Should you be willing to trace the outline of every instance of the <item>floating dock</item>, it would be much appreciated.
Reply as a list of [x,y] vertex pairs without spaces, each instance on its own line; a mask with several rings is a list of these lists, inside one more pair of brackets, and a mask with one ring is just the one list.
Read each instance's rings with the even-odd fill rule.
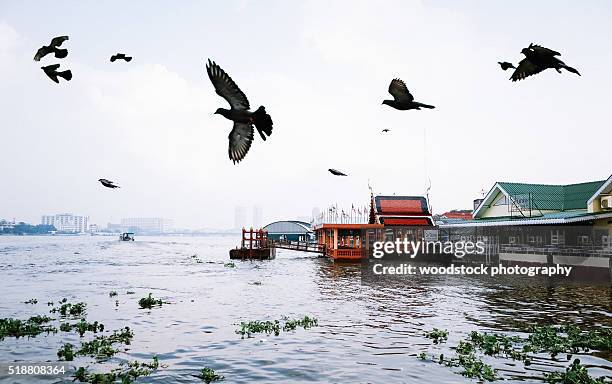
[[242,228],[242,239],[240,247],[235,249],[230,250],[230,259],[244,259],[267,260],[274,259],[276,255],[276,251],[275,248],[271,247],[267,235],[267,231],[261,229],[257,230],[252,229],[248,230]]

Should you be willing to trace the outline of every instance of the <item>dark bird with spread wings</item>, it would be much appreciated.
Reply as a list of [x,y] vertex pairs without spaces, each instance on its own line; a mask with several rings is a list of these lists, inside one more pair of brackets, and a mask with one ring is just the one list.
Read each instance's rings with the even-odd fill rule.
[[58,71],[60,64],[54,64],[47,66],[41,67],[47,76],[52,80],[57,83],[59,83],[58,77],[61,77],[68,81],[72,80],[72,72],[69,70],[62,71]]
[[103,178],[98,180],[104,187],[110,188],[112,189],[119,188],[121,188],[117,185],[112,181],[105,179],[104,180]]
[[385,133],[391,131],[388,129],[383,129],[382,132]]
[[346,174],[342,172],[335,169],[330,169],[332,168],[328,169],[328,171],[332,174],[336,176],[347,176]]
[[562,68],[568,71],[576,74],[580,76],[580,73],[574,68],[568,66],[562,61],[556,57],[562,55],[558,52],[532,43],[528,47],[522,49],[521,53],[525,55],[525,58],[519,62],[518,66],[510,78],[513,82],[519,80],[525,79],[527,77],[541,72],[547,69],[552,68],[561,73]]
[[131,56],[126,56],[126,55],[122,53],[118,53],[112,56],[111,55],[110,61],[113,62],[114,62],[119,59],[129,62],[133,59],[132,58]]
[[510,68],[516,68],[512,63],[508,62],[498,62],[499,66],[500,64],[501,69],[505,71]]
[[218,108],[215,113],[221,115],[234,122],[232,130],[229,135],[229,157],[235,164],[241,161],[246,155],[249,150],[254,137],[253,124],[263,140],[272,134],[273,123],[270,115],[266,113],[264,106],[261,106],[253,112],[249,111],[250,105],[246,96],[239,88],[227,73],[213,61],[209,59],[206,67],[208,75],[215,89],[216,93],[225,99],[230,105],[231,109]]
[[53,52],[56,58],[65,58],[68,54],[67,49],[62,49],[57,47],[61,46],[64,41],[69,40],[69,36],[60,36],[52,39],[49,46],[43,46],[39,48],[34,57],[34,61],[38,61],[45,56]]
[[418,102],[414,101],[414,97],[409,91],[404,82],[400,79],[397,78],[392,80],[389,86],[388,92],[393,96],[394,100],[384,100],[382,103],[390,106],[396,109],[401,110],[409,110],[414,109],[419,110],[422,108],[426,108],[431,109],[435,108],[434,106],[425,104]]

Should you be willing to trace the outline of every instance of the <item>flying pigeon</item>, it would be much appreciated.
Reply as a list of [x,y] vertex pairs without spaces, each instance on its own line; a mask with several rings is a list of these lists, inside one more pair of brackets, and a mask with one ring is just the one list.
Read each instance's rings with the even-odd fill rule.
[[499,66],[500,64],[501,69],[505,71],[510,68],[516,68],[512,63],[508,62],[498,62]]
[[209,59],[206,67],[208,75],[215,89],[216,93],[225,99],[230,105],[231,109],[218,108],[215,113],[221,115],[234,122],[233,128],[228,137],[229,141],[229,157],[235,164],[241,161],[245,156],[249,150],[254,137],[253,124],[257,129],[263,141],[266,141],[266,135],[271,136],[273,123],[270,115],[266,113],[264,106],[260,106],[257,110],[253,112],[249,111],[250,107],[249,102],[246,96],[239,88],[227,73],[213,61]]
[[385,133],[391,131],[388,129],[383,129],[382,132]]
[[129,62],[133,59],[132,58],[131,56],[126,56],[126,55],[122,53],[118,53],[112,56],[111,56],[110,60],[111,62],[115,62],[116,60],[121,59],[127,62]]
[[38,61],[42,58],[48,54],[53,52],[56,58],[65,58],[68,54],[67,49],[61,49],[56,47],[61,46],[64,41],[69,40],[69,36],[60,36],[52,39],[49,46],[43,46],[39,48],[34,57],[34,61]]
[[114,184],[114,182],[106,179],[104,179],[103,178],[98,180],[104,187],[111,188],[111,189],[120,188],[119,186]]
[[336,176],[347,176],[346,174],[342,172],[335,169],[330,169],[332,168],[328,169],[329,172]]
[[57,83],[59,83],[58,76],[63,78],[69,82],[72,78],[72,72],[69,70],[61,71],[57,71],[61,64],[54,64],[47,66],[41,67],[47,76],[52,80]]
[[545,69],[554,68],[557,72],[561,73],[561,68],[565,69],[580,76],[580,73],[574,68],[568,66],[562,61],[556,57],[562,55],[558,52],[532,43],[527,48],[523,48],[521,52],[526,56],[524,59],[519,62],[518,66],[510,78],[513,82],[515,81],[524,79],[529,76],[534,75],[545,70]]
[[397,78],[392,80],[389,86],[389,93],[393,96],[394,100],[384,100],[382,104],[385,104],[399,110],[408,110],[413,109],[420,110],[421,107],[431,109],[436,108],[433,106],[414,101],[414,98],[407,88],[404,82],[400,79]]

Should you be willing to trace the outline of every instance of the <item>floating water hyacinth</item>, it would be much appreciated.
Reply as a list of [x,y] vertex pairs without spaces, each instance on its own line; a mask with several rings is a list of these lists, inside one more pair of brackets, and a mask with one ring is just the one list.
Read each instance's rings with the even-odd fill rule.
[[113,291],[109,292],[109,297],[114,297],[118,295],[117,291]]
[[73,349],[73,345],[69,343],[67,343],[62,345],[62,347],[58,350],[57,355],[59,360],[68,361],[73,361],[74,359],[75,353]]
[[104,331],[104,325],[96,321],[90,323],[83,319],[82,319],[77,323],[73,324],[67,323],[61,323],[60,330],[66,332],[70,332],[73,328],[78,332],[81,338],[88,331],[95,333]]
[[201,368],[200,375],[195,376],[199,378],[207,384],[211,383],[212,382],[219,381],[224,379],[224,376],[220,375],[217,374],[213,369],[206,367],[202,369]]
[[71,316],[75,318],[83,317],[86,312],[86,303],[80,302],[74,304],[66,302],[66,299],[64,299],[59,303],[63,303],[59,308],[55,307],[50,310],[50,313],[54,313],[59,312],[62,317]]
[[606,384],[606,377],[593,378],[589,375],[585,366],[581,364],[579,359],[575,359],[564,372],[543,373],[547,383],[556,384],[556,383],[581,384]]
[[119,351],[113,347],[117,344],[121,343],[129,346],[134,335],[128,326],[120,330],[115,330],[111,336],[96,336],[93,340],[84,342],[82,343],[80,348],[76,353],[76,355],[86,355],[98,358],[99,359],[103,359],[111,357]]
[[446,341],[448,336],[448,331],[446,330],[442,330],[435,328],[433,328],[433,330],[425,334],[426,337],[433,340],[434,344],[438,344],[442,343]]
[[119,367],[113,369],[109,372],[103,373],[95,373],[89,372],[87,367],[79,367],[75,372],[73,381],[78,381],[83,383],[106,384],[111,384],[119,381],[123,384],[130,384],[140,377],[148,376],[154,371],[158,369],[159,365],[158,357],[154,356],[151,363],[140,362],[138,361],[123,362],[119,364]]
[[42,325],[53,320],[52,318],[45,316],[33,316],[26,320],[15,319],[11,318],[4,318],[0,319],[0,342],[6,337],[13,337],[17,338],[24,337],[34,337],[42,333],[55,333],[58,331],[55,327],[48,325]]
[[307,329],[318,325],[318,320],[313,317],[306,316],[301,319],[290,319],[286,317],[282,317],[283,324],[280,320],[268,321],[258,321],[240,322],[240,327],[236,332],[244,338],[245,334],[248,337],[255,333],[263,333],[270,334],[274,333],[275,337],[279,335],[281,330],[286,331],[291,331],[297,329],[297,327],[301,327]]
[[150,309],[154,306],[161,306],[163,303],[161,299],[155,299],[150,292],[147,297],[141,298],[138,303],[141,308],[145,309]]
[[[612,351],[612,329],[604,328],[586,332],[574,325],[548,326],[530,328],[530,334],[527,338],[491,333],[473,331],[454,348],[456,355],[447,359],[443,354],[429,357],[424,351],[418,355],[419,359],[432,361],[450,367],[461,367],[460,374],[467,377],[490,381],[500,379],[495,369],[481,361],[475,354],[479,353],[496,358],[510,359],[521,362],[525,365],[530,365],[532,357],[528,353],[548,353],[552,358],[561,353],[571,354],[596,350],[608,353]],[[593,379],[577,358],[564,372],[545,373],[543,379],[551,383],[592,384],[604,383],[604,378]],[[435,329],[427,333],[426,337],[433,339],[435,343],[440,342],[442,335],[446,341],[447,332],[439,330]]]

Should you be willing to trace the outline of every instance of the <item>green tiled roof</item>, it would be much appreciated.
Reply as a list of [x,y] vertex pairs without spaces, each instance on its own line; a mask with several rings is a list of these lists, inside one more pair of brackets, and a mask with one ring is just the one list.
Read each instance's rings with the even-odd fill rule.
[[541,210],[558,210],[560,211],[578,209],[586,209],[586,204],[588,200],[599,188],[606,180],[566,185],[554,185],[534,184],[499,182],[499,186],[507,192],[510,196],[531,194],[531,198],[534,205]]

